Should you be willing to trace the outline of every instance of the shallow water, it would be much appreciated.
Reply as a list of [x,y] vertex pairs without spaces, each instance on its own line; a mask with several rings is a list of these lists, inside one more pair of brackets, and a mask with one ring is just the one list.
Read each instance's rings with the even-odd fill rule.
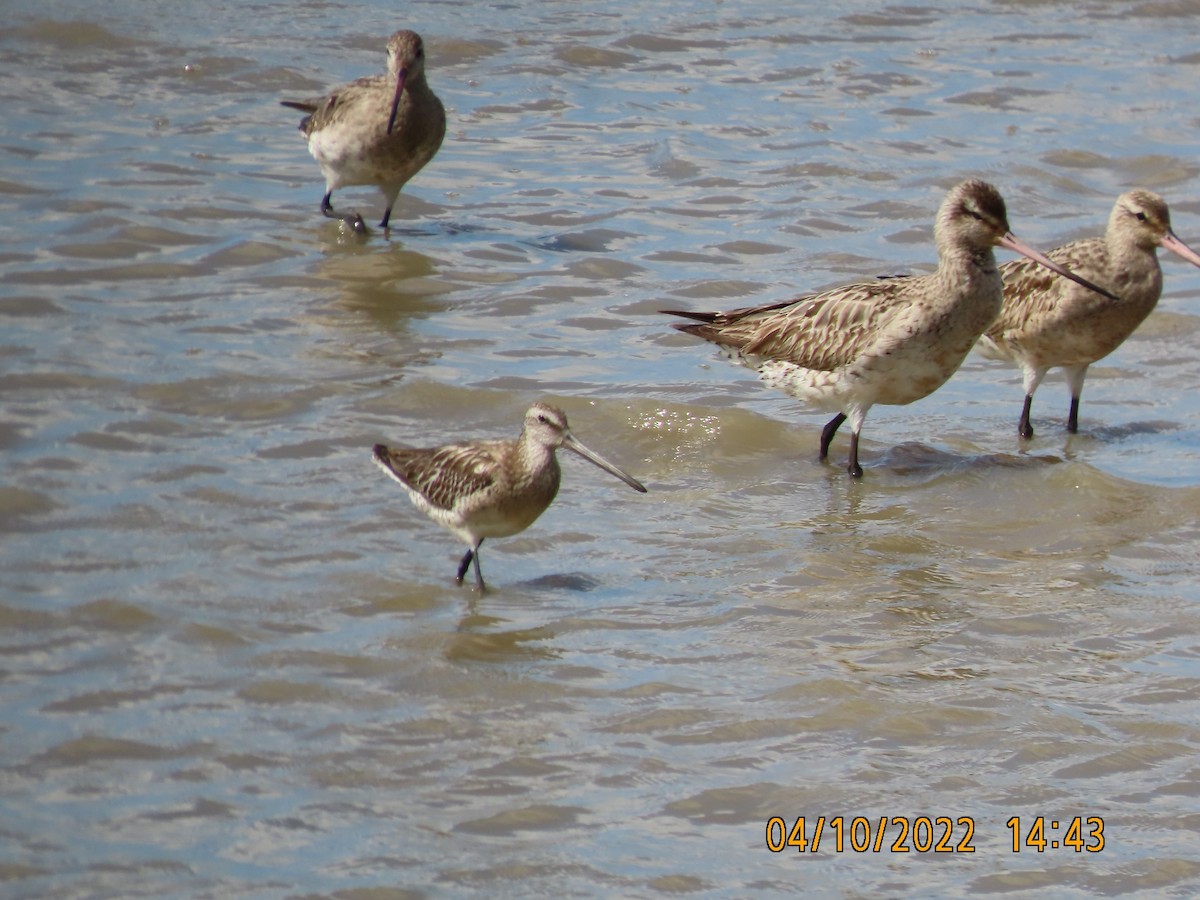
[[[1102,229],[1115,195],[1136,184],[1165,194],[1181,237],[1200,246],[1194,98],[1196,4],[995,3],[936,8],[859,3],[803,14],[765,3],[411,3],[403,13],[379,3],[199,5],[17,1],[0,32],[0,315],[0,704],[0,892],[11,897],[507,896],[988,895],[1192,894],[1199,890],[1200,689],[1200,403],[1200,272],[1167,257],[1164,300],[1142,329],[1089,375],[1078,436],[1065,435],[1066,389],[1055,374],[1037,392],[1032,443],[1017,441],[1018,372],[975,356],[932,398],[867,418],[861,483],[814,456],[823,416],[767,389],[656,315],[661,307],[720,308],[774,300],[855,278],[931,267],[930,219],[947,186],[975,174],[1001,186],[1016,234],[1043,248]],[[648,483],[644,497],[571,456],[558,500],[533,529],[484,549],[490,591],[482,598],[451,583],[461,546],[422,517],[371,463],[369,446],[515,434],[527,403],[545,396],[564,407],[579,437]],[[280,98],[308,95],[383,67],[383,40],[398,26],[420,30],[451,126],[441,152],[401,195],[390,235],[357,240],[317,213],[323,182]],[[830,819],[950,817],[957,846],[972,819],[974,853],[892,852],[893,829],[877,853],[833,845],[772,853],[766,824]],[[1102,851],[1012,845],[1011,817],[1060,841],[1074,817],[1103,819]],[[334,201],[376,222],[383,206],[375,191],[346,189]]]

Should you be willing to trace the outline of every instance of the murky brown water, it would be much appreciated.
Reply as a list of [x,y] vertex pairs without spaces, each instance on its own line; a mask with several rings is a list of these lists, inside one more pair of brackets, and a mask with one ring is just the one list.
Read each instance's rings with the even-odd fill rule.
[[[0,315],[0,893],[7,897],[600,896],[1191,894],[1199,890],[1200,536],[1200,273],[1170,258],[1160,310],[1087,380],[1079,436],[1065,436],[1066,389],[1055,375],[1038,392],[1032,445],[1017,442],[1018,372],[974,357],[941,392],[911,407],[873,410],[865,430],[861,484],[814,458],[823,415],[803,410],[668,326],[658,308],[744,306],[872,274],[929,268],[931,217],[946,186],[982,174],[1004,190],[1016,234],[1043,248],[1102,228],[1115,195],[1136,184],[1165,194],[1182,237],[1200,246],[1194,99],[1196,4],[991,4],[942,10],[861,3],[801,14],[767,3],[475,3],[202,5],[17,1],[0,27]],[[516,434],[524,407],[541,396],[563,405],[580,437],[648,483],[643,497],[571,457],[558,501],[530,531],[487,548],[489,593],[480,598],[451,584],[461,547],[418,514],[369,461],[371,444]],[[316,212],[324,185],[280,100],[382,69],[385,35],[402,26],[422,32],[451,127],[440,154],[397,204],[392,238],[348,239]],[[899,823],[949,816],[953,852],[893,852]],[[801,818],[818,849],[770,851],[767,823]],[[855,850],[855,817],[889,821],[879,852]],[[376,221],[383,207],[373,190],[344,190],[337,199]],[[1040,816],[1051,848],[1023,843]],[[1062,846],[1077,816],[1083,844],[1099,852]]]

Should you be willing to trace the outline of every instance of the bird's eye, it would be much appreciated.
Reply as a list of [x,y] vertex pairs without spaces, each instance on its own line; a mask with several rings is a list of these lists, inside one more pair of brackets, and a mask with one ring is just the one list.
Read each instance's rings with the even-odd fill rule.
[[538,422],[544,424],[548,423],[548,420],[544,414],[539,414],[537,417]]
[[1135,213],[1137,220],[1143,222],[1147,220],[1147,215],[1143,212],[1139,211]]

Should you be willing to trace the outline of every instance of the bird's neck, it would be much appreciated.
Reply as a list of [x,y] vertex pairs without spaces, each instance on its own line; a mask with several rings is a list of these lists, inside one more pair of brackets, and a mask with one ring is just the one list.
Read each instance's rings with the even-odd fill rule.
[[404,88],[404,93],[410,96],[414,101],[430,95],[431,91],[425,77],[424,72],[414,77],[410,77],[406,82]]
[[938,273],[941,278],[950,284],[975,286],[983,282],[999,281],[1000,277],[995,256],[992,247],[978,248],[956,247],[944,252],[941,257]]
[[1108,235],[1105,243],[1109,265],[1112,270],[1134,270],[1149,271],[1159,267],[1157,247],[1154,243],[1123,239],[1118,235]]
[[556,468],[557,464],[554,448],[550,447],[539,441],[531,439],[527,434],[523,433],[518,443],[517,452],[520,467],[524,470],[531,472],[547,467]]

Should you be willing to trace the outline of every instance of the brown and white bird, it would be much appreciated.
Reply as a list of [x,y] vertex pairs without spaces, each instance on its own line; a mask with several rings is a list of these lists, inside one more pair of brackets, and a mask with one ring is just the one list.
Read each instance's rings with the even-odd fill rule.
[[858,458],[859,435],[866,414],[874,404],[905,405],[929,395],[951,376],[1001,309],[1002,283],[992,249],[997,245],[1024,255],[1051,270],[1100,291],[1012,236],[1003,199],[993,185],[970,179],[949,190],[938,212],[933,232],[939,259],[937,271],[928,275],[857,283],[781,303],[717,313],[664,312],[697,320],[700,324],[677,324],[673,327],[722,346],[741,363],[757,370],[762,381],[818,408],[837,412],[821,432],[820,459],[827,458],[829,445],[841,424],[849,418],[852,430],[847,470],[854,478],[863,475]]
[[1017,426],[1021,438],[1033,437],[1030,413],[1034,393],[1050,368],[1063,367],[1071,395],[1067,431],[1077,433],[1080,396],[1089,366],[1114,351],[1134,331],[1155,307],[1162,291],[1162,273],[1156,251],[1161,246],[1199,267],[1200,256],[1173,233],[1167,203],[1157,194],[1147,190],[1133,190],[1119,196],[1110,214],[1105,236],[1070,242],[1046,254],[1053,260],[1119,296],[1115,300],[1049,275],[1021,259],[1000,266],[1004,282],[1004,301],[1000,314],[982,336],[979,346],[983,355],[1015,362],[1023,372],[1024,406]]
[[560,486],[560,469],[554,452],[560,447],[569,449],[625,482],[636,491],[646,493],[644,485],[581,443],[571,432],[565,414],[558,408],[538,401],[526,411],[522,432],[516,440],[480,440],[425,449],[391,448],[378,443],[373,450],[375,462],[406,489],[413,503],[436,523],[451,531],[469,546],[457,569],[456,580],[460,585],[473,560],[478,590],[485,589],[479,561],[479,548],[485,538],[511,536],[528,528],[551,504]]
[[411,30],[399,30],[387,42],[388,74],[359,78],[323,97],[300,101],[282,101],[282,105],[306,112],[299,129],[306,136],[310,153],[320,166],[327,185],[320,209],[326,217],[342,219],[359,230],[363,230],[361,215],[336,213],[331,206],[332,191],[346,186],[377,185],[387,202],[380,226],[387,229],[394,204],[403,185],[428,163],[440,148],[447,127],[443,105],[427,84],[425,73],[425,54],[421,37]]

